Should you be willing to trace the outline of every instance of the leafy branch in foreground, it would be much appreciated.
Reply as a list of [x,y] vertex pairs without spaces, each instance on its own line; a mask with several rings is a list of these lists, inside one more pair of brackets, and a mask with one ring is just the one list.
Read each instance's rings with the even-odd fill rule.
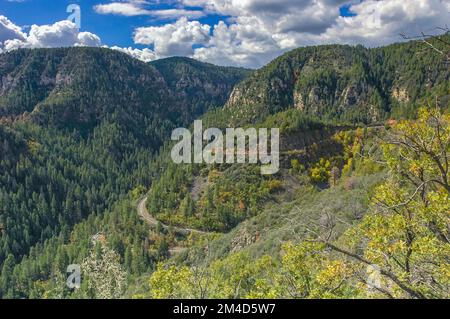
[[[421,34],[416,36],[408,36],[402,33],[401,36],[406,40],[419,40],[421,41],[434,51],[438,53],[443,56],[450,63],[450,43],[441,36],[432,35],[421,32]],[[441,32],[445,34],[449,34],[450,30],[447,25],[444,27],[437,27],[436,29]],[[437,43],[444,45],[444,49],[436,45],[436,42]]]
[[[361,265],[378,265],[381,274],[386,280],[385,295],[401,298],[448,298],[450,291],[450,246],[449,242],[450,216],[450,190],[449,167],[450,137],[450,116],[442,114],[438,109],[421,109],[417,121],[405,121],[395,125],[382,145],[384,155],[391,173],[389,179],[377,188],[372,200],[372,212],[366,216],[360,224],[350,228],[342,238],[336,243],[330,241],[331,236],[319,235],[319,240],[332,250]],[[332,230],[327,230],[330,235]]]

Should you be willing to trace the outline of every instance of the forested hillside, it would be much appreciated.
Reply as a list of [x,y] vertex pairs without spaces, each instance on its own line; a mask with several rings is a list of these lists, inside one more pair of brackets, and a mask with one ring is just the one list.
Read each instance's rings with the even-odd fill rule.
[[222,106],[227,102],[230,93],[235,85],[247,77],[252,71],[242,68],[224,67],[220,67],[210,64],[200,62],[189,58],[179,57],[174,57],[150,62],[163,76],[171,93],[185,106],[183,114],[177,114],[177,116],[187,121],[197,117],[214,107]]
[[[249,71],[242,69],[218,67],[198,62],[181,59],[170,59],[154,62],[155,67],[113,50],[90,48],[66,48],[62,49],[51,49],[17,50],[0,56],[1,87],[0,102],[0,116],[4,118],[13,118],[30,115],[33,121],[45,125],[52,125],[66,129],[74,127],[80,130],[90,130],[101,123],[112,118],[130,127],[155,127],[157,121],[163,129],[165,120],[178,124],[186,124],[211,107],[223,105],[234,85],[246,77]],[[202,94],[198,95],[200,87]]]
[[[444,58],[421,42],[411,42],[373,49],[347,46],[326,46],[302,48],[289,52],[257,71],[219,67],[184,58],[170,58],[145,64],[113,50],[86,48],[20,50],[0,55],[0,151],[0,296],[6,298],[148,298],[268,298],[329,298],[364,297],[428,298],[449,296],[448,256],[449,186],[449,69]],[[261,176],[259,164],[174,165],[170,158],[170,131],[177,126],[188,126],[200,116],[205,127],[278,127],[281,131],[281,170],[273,176]],[[67,264],[80,264],[84,275],[81,288],[73,291],[65,285]],[[374,291],[365,289],[366,268],[372,264],[381,268],[383,288]],[[141,221],[138,205],[145,208],[150,216]]]
[[[450,215],[448,154],[449,150],[450,118],[437,108],[423,108],[418,113],[418,119],[403,121],[381,128],[342,130],[330,138],[342,147],[338,152],[309,162],[309,169],[294,158],[291,162],[291,167],[280,172],[278,188],[266,201],[256,214],[226,234],[220,235],[209,234],[195,240],[187,239],[189,250],[161,264],[145,283],[130,288],[130,294],[136,297],[169,298],[448,298],[450,292],[448,227]],[[211,169],[208,176],[229,175],[229,169],[222,172]],[[219,192],[215,200],[220,202],[225,193]],[[261,192],[265,189],[253,183],[257,187],[253,192]],[[214,179],[208,187],[214,189],[216,185]],[[245,205],[234,209],[245,211]],[[224,205],[234,202],[224,199]],[[291,154],[301,150],[291,150]]]
[[[161,264],[148,280],[131,288],[129,294],[136,297],[175,298],[440,298],[449,296],[448,251],[449,202],[448,197],[449,108],[449,71],[445,56],[435,54],[422,43],[408,43],[370,50],[362,47],[330,46],[298,49],[279,58],[238,85],[224,109],[208,112],[203,118],[208,127],[246,126],[281,128],[281,156],[282,168],[278,174],[269,177],[261,176],[257,165],[172,165],[153,183],[148,196],[148,211],[164,224],[200,229],[211,233],[195,234],[168,243],[174,247],[184,246],[186,250]],[[377,268],[380,272],[380,286],[367,288],[370,275]],[[156,230],[163,238],[167,236],[164,231]]]
[[[258,121],[269,115],[290,108],[296,108],[327,119],[365,123],[377,122],[393,116],[412,116],[423,98],[434,94],[444,96],[449,92],[449,74],[448,61],[438,54],[430,51],[426,44],[419,42],[411,42],[379,48],[369,49],[359,46],[339,46],[335,45],[301,48],[287,53],[256,72],[236,87],[227,105],[233,117],[243,118],[242,113],[246,114],[244,121]],[[436,48],[445,48],[445,42],[434,40]],[[448,43],[450,36],[446,35],[442,39]]]
[[[196,117],[195,113],[223,104],[234,84],[245,76],[248,71],[231,68],[218,68],[198,62],[190,68],[190,72],[207,68],[215,77],[216,90],[192,98],[189,87],[198,85],[198,79],[188,80],[182,70],[166,79],[156,68],[112,50],[88,48],[20,50],[0,55],[1,92],[0,97],[1,131],[0,222],[1,226],[0,247],[0,269],[7,259],[6,267],[18,263],[23,257],[49,240],[63,237],[63,242],[67,241],[75,225],[92,216],[100,216],[135,187],[150,184],[153,157],[175,127],[186,125]],[[6,296],[16,296],[15,289],[9,280],[4,279],[0,288],[0,293]],[[30,270],[28,281],[49,277],[50,269]],[[190,99],[194,99],[203,105],[198,111],[191,109]],[[178,77],[185,82],[183,88],[171,85]],[[23,290],[19,289],[18,295],[24,296]],[[55,250],[49,256],[56,256]],[[159,66],[164,69],[164,61]]]

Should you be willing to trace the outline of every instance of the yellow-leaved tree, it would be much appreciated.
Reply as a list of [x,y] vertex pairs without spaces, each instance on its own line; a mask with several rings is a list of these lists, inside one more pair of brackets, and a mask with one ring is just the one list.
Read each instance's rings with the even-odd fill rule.
[[280,261],[266,255],[254,260],[248,253],[238,252],[203,267],[159,267],[150,280],[152,297],[166,298],[180,297],[209,298],[329,298],[387,297],[392,298],[450,298],[450,180],[449,176],[450,144],[450,117],[436,109],[421,109],[417,120],[400,122],[392,127],[383,138],[380,144],[389,173],[387,179],[374,190],[369,210],[360,222],[349,227],[345,233],[336,239],[333,233],[334,223],[325,223],[320,227],[321,231],[308,228],[313,236],[298,244],[285,243]]
[[[381,296],[397,298],[450,298],[450,246],[449,242],[450,216],[450,180],[449,176],[450,146],[450,116],[443,114],[439,109],[421,109],[417,120],[400,122],[391,129],[382,143],[382,148],[390,173],[386,181],[375,190],[370,211],[359,224],[351,228],[335,243],[321,237],[320,241],[361,270],[369,268],[377,271],[380,277],[377,284],[372,287],[375,292]],[[371,279],[369,275],[363,280]]]

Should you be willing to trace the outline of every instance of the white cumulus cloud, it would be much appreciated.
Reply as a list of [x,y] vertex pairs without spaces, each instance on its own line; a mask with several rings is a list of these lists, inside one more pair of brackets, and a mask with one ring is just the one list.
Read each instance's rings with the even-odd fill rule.
[[101,45],[101,41],[100,37],[95,34],[88,32],[79,32],[77,37],[78,39],[78,44],[82,46],[97,47],[98,47]]
[[[162,9],[154,4],[161,4],[163,0],[105,0],[94,7],[96,13],[126,16],[146,16],[153,25],[136,27],[132,36],[135,43],[149,47],[144,49],[111,47],[144,61],[148,61],[169,56],[187,56],[222,65],[231,65],[251,67],[260,67],[287,50],[303,46],[335,43],[358,44],[369,46],[378,46],[403,40],[399,33],[416,35],[422,32],[430,33],[437,27],[444,27],[450,20],[450,0],[167,0],[171,7]],[[61,21],[54,24],[41,26],[33,25],[28,33],[5,17],[0,15],[0,52],[22,47],[101,46],[101,42],[99,37],[92,33],[79,31],[70,21]],[[199,21],[206,13],[223,17],[214,25]],[[354,15],[346,17],[341,16],[340,9],[345,5]],[[168,21],[162,25],[155,25],[159,18]]]
[[361,43],[370,46],[375,46],[387,44],[401,40],[400,33],[412,35],[417,35],[422,32],[429,33],[433,31],[436,27],[444,27],[450,20],[450,1],[440,0],[387,0],[383,1],[367,0],[351,7],[352,12],[357,16],[349,17],[340,17],[336,20],[335,24],[320,36],[317,40],[321,40],[329,42],[348,43],[356,44]]
[[160,26],[143,27],[135,29],[134,39],[135,43],[154,46],[154,50],[158,57],[175,56],[173,55],[189,56],[194,54],[194,45],[202,45],[208,43],[210,36],[210,26],[196,21],[190,21],[186,18],[182,18],[172,24],[167,24]]
[[134,0],[130,0],[125,2],[114,2],[103,4],[99,4],[94,6],[95,11],[100,14],[106,14],[126,16],[141,16],[145,15],[163,19],[176,19],[181,17],[185,17],[193,19],[202,17],[205,15],[202,11],[196,10],[189,10],[182,8],[158,9],[151,9],[149,6],[150,2],[146,1]]
[[111,14],[116,15],[131,16],[148,15],[150,11],[141,7],[142,2],[137,2],[133,1],[131,2],[114,2],[106,4],[99,4],[94,6],[95,11],[100,14]]
[[119,51],[127,54],[135,58],[145,62],[149,62],[154,60],[157,59],[155,52],[150,49],[146,48],[142,49],[142,50],[135,48],[130,47],[126,48],[124,48],[116,46],[112,46],[111,49]]
[[[273,57],[293,48],[309,45],[337,43],[362,44],[368,46],[376,46],[401,41],[400,33],[415,35],[423,31],[428,32],[433,28],[445,26],[450,20],[450,1],[446,0],[284,0],[182,0],[184,5],[201,7],[207,12],[230,16],[225,22],[220,22],[213,27],[213,35],[207,44],[196,49],[193,56],[202,60],[221,64],[257,67],[269,62]],[[354,16],[344,17],[340,16],[340,7],[347,5]]]
[[19,26],[18,26],[13,23],[6,17],[2,15],[0,15],[0,43],[7,41],[5,40],[20,39],[22,40],[25,39],[26,35]]
[[101,42],[98,36],[89,32],[79,32],[77,26],[72,22],[67,20],[63,20],[50,25],[32,25],[28,34],[22,32],[22,33],[15,37],[10,37],[3,42],[4,51],[8,51],[20,48],[47,48],[58,47],[81,46],[100,46]]
[[214,28],[213,35],[204,47],[197,48],[194,53],[193,57],[200,60],[222,65],[234,65],[252,67],[257,67],[276,57],[280,52],[280,48],[268,29],[255,18],[238,18],[238,22],[228,26],[222,21],[217,24]]
[[[60,21],[50,25],[32,25],[28,34],[23,32],[21,28],[17,26],[4,16],[0,16],[0,53],[22,48],[41,48],[64,47],[78,46],[101,47],[101,38],[92,32],[79,32],[78,28],[73,22],[66,20]],[[156,54],[150,48],[138,49],[129,47],[123,48],[114,45],[111,49],[118,50],[144,62],[148,62],[156,59]]]

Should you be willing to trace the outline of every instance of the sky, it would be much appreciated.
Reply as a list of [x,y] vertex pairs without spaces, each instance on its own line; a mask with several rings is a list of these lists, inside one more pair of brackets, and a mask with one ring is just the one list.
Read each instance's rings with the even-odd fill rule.
[[303,46],[326,44],[360,44],[371,47],[402,41],[401,33],[413,36],[421,33],[432,34],[440,32],[438,27],[445,27],[450,21],[450,0],[111,0],[0,0],[0,53],[22,48],[62,47],[73,46],[103,46],[122,51],[145,62],[171,56],[186,56],[214,64],[255,68],[261,67],[284,52]]

